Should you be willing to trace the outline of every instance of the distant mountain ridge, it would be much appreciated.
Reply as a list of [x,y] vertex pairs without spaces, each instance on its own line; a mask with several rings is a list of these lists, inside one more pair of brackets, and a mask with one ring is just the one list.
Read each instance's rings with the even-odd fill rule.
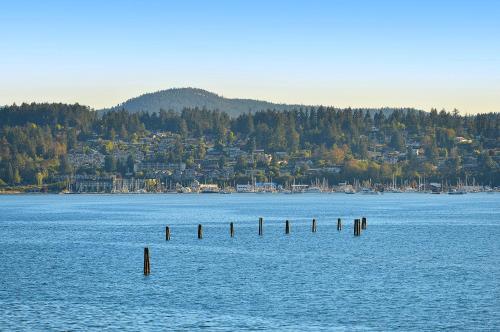
[[280,104],[257,100],[250,99],[226,98],[205,90],[196,88],[173,88],[171,89],[148,93],[142,95],[128,100],[116,106],[102,111],[117,110],[125,109],[130,112],[150,112],[148,113],[158,112],[162,109],[166,111],[168,110],[181,111],[185,108],[205,108],[211,110],[217,110],[228,113],[231,116],[237,116],[243,113],[271,109],[280,110],[284,110],[296,108],[305,108],[310,106],[299,105]]
[[[306,109],[319,106],[310,105],[288,104],[283,104],[251,99],[227,98],[205,90],[197,88],[172,88],[151,93],[147,93],[137,97],[132,98],[114,107],[100,110],[100,112],[104,112],[123,109],[131,113],[140,112],[157,113],[162,109],[166,111],[171,110],[179,112],[186,108],[204,108],[210,110],[218,110],[226,113],[233,117],[249,112],[255,112],[270,109],[280,111],[297,109],[301,108]],[[390,113],[397,108],[365,108],[372,113],[381,110],[386,114]],[[406,108],[402,110],[409,110],[413,108]]]

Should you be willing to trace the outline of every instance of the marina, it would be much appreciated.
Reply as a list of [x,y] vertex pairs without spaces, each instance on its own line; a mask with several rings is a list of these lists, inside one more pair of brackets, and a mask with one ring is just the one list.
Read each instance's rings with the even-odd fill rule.
[[177,193],[181,194],[210,193],[230,194],[235,193],[278,193],[293,194],[316,193],[337,193],[374,195],[386,193],[427,193],[438,194],[445,193],[453,195],[486,192],[500,192],[500,188],[483,185],[470,184],[459,182],[454,185],[432,182],[404,183],[398,186],[394,182],[390,184],[373,184],[369,182],[360,183],[356,181],[352,184],[345,182],[330,186],[326,180],[314,182],[310,184],[290,184],[280,185],[274,182],[255,182],[244,184],[228,185],[220,186],[215,183],[200,183],[196,181],[186,185],[179,183],[163,182],[159,179],[124,179],[112,177],[110,178],[79,180],[67,179],[68,183],[63,193],[116,193],[120,194],[129,193]]

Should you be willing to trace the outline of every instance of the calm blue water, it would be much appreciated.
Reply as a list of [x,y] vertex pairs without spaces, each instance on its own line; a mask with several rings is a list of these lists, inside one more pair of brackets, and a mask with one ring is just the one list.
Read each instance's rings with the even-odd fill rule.
[[[460,196],[413,194],[387,194],[376,196],[333,194],[274,195],[269,194],[227,195],[56,195],[0,196],[0,330],[193,330],[201,329],[218,330],[397,330],[499,330],[500,324],[500,194],[471,194]],[[358,238],[353,237],[352,220],[362,216],[368,217],[368,229]],[[143,277],[143,249],[149,245],[151,258],[151,276]],[[195,235],[198,222],[204,224],[204,239],[199,241]],[[257,236],[259,215],[264,217],[264,237]],[[336,217],[344,218],[344,231],[336,232]],[[284,219],[291,220],[291,235],[284,235]],[[318,219],[318,232],[314,234],[310,231],[312,217]],[[235,238],[229,238],[229,221],[235,222]],[[171,226],[171,241],[165,242],[164,227]]]

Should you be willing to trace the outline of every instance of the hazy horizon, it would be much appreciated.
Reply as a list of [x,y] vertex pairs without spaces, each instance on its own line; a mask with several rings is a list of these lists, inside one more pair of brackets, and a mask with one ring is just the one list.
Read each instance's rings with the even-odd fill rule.
[[436,3],[429,1],[410,2],[384,1],[380,2],[356,1],[273,2],[255,1],[250,3],[185,1],[180,3],[122,1],[66,3],[61,1],[5,3],[0,14],[0,36],[5,47],[0,58],[0,105],[27,102],[76,102],[98,109],[113,106],[142,94],[177,87],[196,87],[230,98],[256,99],[277,103],[350,107],[412,107],[425,110],[433,108],[452,110],[456,108],[462,113],[500,112],[500,3],[493,1],[443,1]]

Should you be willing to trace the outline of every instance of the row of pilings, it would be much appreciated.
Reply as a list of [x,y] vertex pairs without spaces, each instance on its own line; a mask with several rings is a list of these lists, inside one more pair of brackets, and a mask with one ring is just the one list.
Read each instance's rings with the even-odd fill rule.
[[[360,219],[354,219],[354,236],[360,236],[362,230],[366,230],[367,226],[367,220],[364,216]],[[146,276],[150,274],[150,262],[149,249],[147,246],[144,250],[144,275]],[[258,231],[258,236],[263,236],[263,230],[264,222],[262,217],[259,218]],[[203,226],[199,223],[197,231],[197,235],[200,240],[203,238]],[[289,220],[285,220],[285,234],[290,234],[291,228],[291,224]],[[171,237],[170,227],[166,225],[165,232],[165,237],[166,241],[169,241]],[[312,219],[311,230],[315,234],[317,231],[317,224],[316,219]],[[234,237],[234,223],[230,222],[229,229],[231,239]],[[341,218],[337,218],[337,231],[342,231],[342,222]]]

